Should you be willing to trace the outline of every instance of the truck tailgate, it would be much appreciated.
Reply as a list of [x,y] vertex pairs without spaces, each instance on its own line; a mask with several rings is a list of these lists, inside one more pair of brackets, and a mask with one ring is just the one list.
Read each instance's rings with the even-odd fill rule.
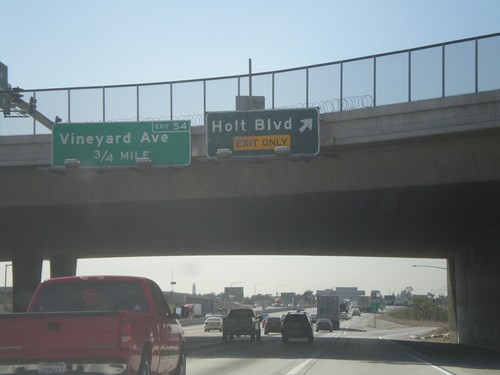
[[251,329],[252,327],[252,319],[250,318],[242,318],[234,317],[228,318],[226,317],[223,322],[223,328],[229,329],[238,328],[247,329]]
[[14,314],[0,318],[0,359],[7,359],[12,360],[25,358],[45,360],[66,359],[71,358],[76,359],[80,358],[105,357],[109,355],[116,356],[119,345],[119,313],[115,311],[108,312],[84,312],[74,313],[70,312],[58,313],[38,313]]

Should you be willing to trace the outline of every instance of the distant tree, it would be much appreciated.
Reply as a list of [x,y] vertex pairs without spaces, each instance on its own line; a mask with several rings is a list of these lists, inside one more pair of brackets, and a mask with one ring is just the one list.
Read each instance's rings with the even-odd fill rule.
[[219,293],[215,296],[221,299],[225,299],[226,295],[224,292],[220,292],[222,293]]
[[268,294],[266,295],[258,294],[250,297],[246,299],[246,303],[249,304],[263,306],[271,306],[274,302],[274,297]]
[[308,305],[314,305],[316,302],[316,298],[313,292],[314,291],[308,290],[304,292],[300,299],[303,301],[303,304]]
[[414,287],[408,286],[400,293],[400,298],[409,302],[412,300],[412,296],[413,288]]
[[447,311],[445,307],[439,305],[439,300],[432,298],[430,292],[426,298],[413,298],[412,302],[413,304],[413,308],[416,320],[425,321],[429,321],[444,322],[448,320],[448,316]]

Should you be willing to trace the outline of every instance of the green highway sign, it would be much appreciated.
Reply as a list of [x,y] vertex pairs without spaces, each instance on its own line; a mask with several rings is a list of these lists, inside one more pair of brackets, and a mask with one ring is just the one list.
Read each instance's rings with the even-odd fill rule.
[[223,112],[209,112],[206,116],[207,155],[210,159],[218,156],[218,150],[229,150],[232,156],[239,157],[269,156],[275,155],[277,150],[284,149],[291,155],[299,155],[310,156],[319,154],[319,110],[315,108],[304,108],[300,109],[270,110],[258,110]]
[[[8,82],[8,67],[0,61],[0,91],[7,90],[10,88]],[[9,103],[9,94],[5,94],[1,93],[0,96],[0,110],[4,111],[4,116],[9,114],[9,107],[8,109]]]
[[7,90],[8,88],[8,67],[4,64],[1,61],[0,64],[0,90]]
[[377,313],[379,311],[380,303],[375,301],[371,301],[370,304],[370,311],[373,313]]
[[54,125],[52,137],[52,166],[64,166],[67,159],[77,159],[81,166],[99,167],[108,166],[137,166],[137,159],[144,160],[150,159],[152,165],[165,165],[186,166],[190,164],[191,158],[191,124],[189,120],[180,121],[157,121],[98,123],[59,123]]

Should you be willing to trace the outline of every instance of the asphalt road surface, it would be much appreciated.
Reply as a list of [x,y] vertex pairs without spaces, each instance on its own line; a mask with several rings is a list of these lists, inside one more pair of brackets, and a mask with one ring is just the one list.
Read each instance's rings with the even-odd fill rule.
[[223,342],[221,333],[213,331],[205,334],[202,325],[185,326],[188,353],[187,370],[188,375],[207,374],[269,375],[273,374],[288,375],[361,374],[458,374],[500,374],[500,354],[454,344],[421,342],[410,339],[410,335],[420,335],[430,331],[434,327],[404,327],[376,319],[376,325],[372,314],[364,314],[346,321],[342,321],[340,330],[331,333],[326,331],[316,332],[313,343],[297,339],[283,344],[279,333],[263,335],[261,341],[252,342],[248,337],[235,338],[233,341]]

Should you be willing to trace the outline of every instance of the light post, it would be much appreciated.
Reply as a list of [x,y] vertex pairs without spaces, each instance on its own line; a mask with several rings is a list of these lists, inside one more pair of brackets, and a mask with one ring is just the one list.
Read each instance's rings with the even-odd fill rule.
[[[233,293],[234,293],[233,286],[233,285],[238,284],[244,284],[247,282],[234,282],[230,283],[230,292]],[[236,295],[235,294],[231,295],[228,295],[229,299],[234,301],[234,299]],[[245,297],[242,294],[241,298]]]
[[450,339],[453,343],[458,338],[456,330],[457,330],[456,312],[456,308],[452,294],[448,293],[448,291],[452,291],[453,289],[451,282],[450,276],[450,272],[453,272],[453,267],[451,271],[450,271],[445,267],[434,266],[428,265],[412,265],[412,267],[422,267],[433,268],[447,271],[448,275],[447,280],[447,290],[446,305],[446,309],[451,308],[448,315],[449,319],[450,335]]
[[256,283],[254,286],[254,296],[256,296],[257,295],[256,290],[257,285],[261,285],[261,283]]
[[280,285],[276,287],[275,296],[275,305],[278,305],[278,300],[280,301],[279,304],[281,304],[281,299],[278,299],[278,289],[287,285],[284,284],[282,285]]
[[244,284],[247,282],[234,282],[229,284],[231,285],[229,286],[233,287],[233,285],[238,284]]
[[7,270],[9,266],[12,266],[12,264],[5,264],[4,279],[4,311],[8,310],[7,309]]
[[429,265],[412,265],[412,267],[416,267],[433,268],[443,270],[448,270],[446,269],[448,268],[444,267]]
[[277,286],[276,289],[276,298],[278,295],[278,289],[283,287],[287,285],[284,284],[283,285]]
[[172,268],[172,273],[171,286],[171,302],[175,309],[174,296],[174,287],[176,284],[176,282],[174,280],[174,272]]

